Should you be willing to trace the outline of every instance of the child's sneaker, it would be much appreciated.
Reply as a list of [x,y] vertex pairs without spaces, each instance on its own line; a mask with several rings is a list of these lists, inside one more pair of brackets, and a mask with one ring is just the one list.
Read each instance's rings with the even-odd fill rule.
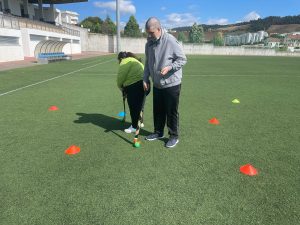
[[136,129],[132,127],[132,124],[130,127],[124,130],[126,133],[132,133],[136,132]]

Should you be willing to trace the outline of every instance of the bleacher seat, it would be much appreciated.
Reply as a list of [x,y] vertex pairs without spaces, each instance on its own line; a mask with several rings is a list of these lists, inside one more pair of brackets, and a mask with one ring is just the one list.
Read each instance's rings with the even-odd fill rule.
[[45,64],[46,63],[57,61],[71,59],[71,57],[62,52],[52,52],[50,53],[39,53],[38,56],[38,62],[41,63]]

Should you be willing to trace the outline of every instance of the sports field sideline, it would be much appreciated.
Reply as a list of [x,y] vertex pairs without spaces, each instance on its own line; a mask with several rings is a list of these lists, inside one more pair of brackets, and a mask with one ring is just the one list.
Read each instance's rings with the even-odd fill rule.
[[[133,134],[124,134],[123,129],[129,126],[129,115],[125,124],[117,114],[123,110],[121,93],[116,86],[116,76],[118,65],[115,55],[49,64],[0,72],[0,224],[86,225],[91,224],[136,224],[140,225],[155,224],[176,224],[243,225],[247,224],[278,225],[298,225],[300,220],[300,112],[300,67],[299,58],[281,57],[189,56],[184,72],[180,102],[180,143],[173,149],[165,149],[163,141],[146,142],[143,137],[153,131],[152,112],[152,92],[147,99],[145,110],[145,126],[141,133],[142,142],[140,148],[132,148]],[[251,177],[240,173],[239,167],[251,163],[258,171],[258,175]],[[71,144],[81,147],[81,152],[71,156],[64,153]],[[214,116],[220,121],[220,125],[213,125],[208,122]],[[52,105],[59,107],[57,111],[47,110]],[[233,104],[232,99],[239,99],[240,104]]]

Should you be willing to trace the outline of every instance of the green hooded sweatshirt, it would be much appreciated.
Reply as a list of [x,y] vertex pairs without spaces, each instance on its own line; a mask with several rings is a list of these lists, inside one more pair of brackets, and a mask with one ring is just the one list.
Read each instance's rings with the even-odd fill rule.
[[141,80],[143,80],[144,65],[139,61],[133,57],[123,58],[120,64],[117,79],[117,85],[120,89],[121,88],[128,86]]

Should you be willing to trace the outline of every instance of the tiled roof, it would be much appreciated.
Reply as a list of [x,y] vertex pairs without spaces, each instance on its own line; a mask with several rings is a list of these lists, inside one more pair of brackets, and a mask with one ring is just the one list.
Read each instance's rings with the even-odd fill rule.
[[270,42],[282,42],[282,40],[278,38],[276,38],[271,37],[267,39],[269,43]]
[[291,34],[287,36],[289,37],[287,38],[294,40],[300,40],[300,34],[293,35]]

